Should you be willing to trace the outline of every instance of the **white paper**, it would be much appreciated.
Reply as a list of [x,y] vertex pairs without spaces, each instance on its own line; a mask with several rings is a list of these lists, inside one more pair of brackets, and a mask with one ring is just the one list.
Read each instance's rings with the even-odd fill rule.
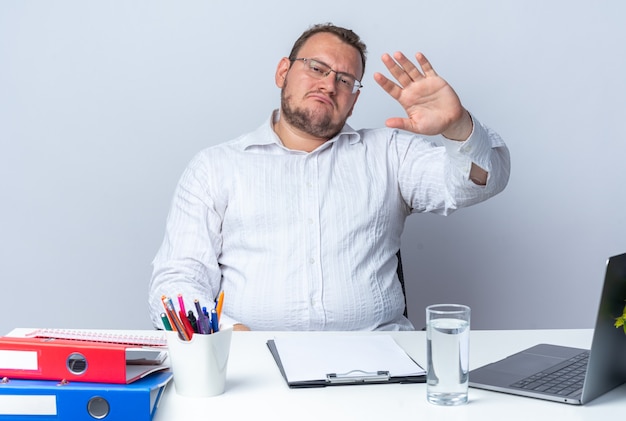
[[363,372],[370,373],[375,373],[379,371],[387,371],[391,377],[425,375],[424,369],[411,359],[390,335],[321,335],[293,336],[287,335],[274,337],[274,341],[288,382],[295,382],[317,380],[326,380],[328,374],[347,375],[363,375]]

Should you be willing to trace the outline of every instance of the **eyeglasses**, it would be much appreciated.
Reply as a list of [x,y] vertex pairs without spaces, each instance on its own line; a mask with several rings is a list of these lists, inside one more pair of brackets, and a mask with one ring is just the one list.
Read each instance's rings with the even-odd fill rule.
[[335,80],[340,88],[353,94],[357,92],[357,91],[364,86],[355,77],[345,73],[336,71],[326,64],[317,60],[308,58],[298,58],[290,60],[293,62],[296,61],[302,61],[305,66],[308,75],[316,79],[322,79],[328,76],[332,72],[336,73]]

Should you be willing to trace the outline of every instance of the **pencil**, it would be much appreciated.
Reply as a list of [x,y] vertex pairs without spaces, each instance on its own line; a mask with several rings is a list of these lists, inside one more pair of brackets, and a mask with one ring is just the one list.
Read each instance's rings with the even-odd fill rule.
[[224,291],[222,290],[219,295],[216,308],[218,321],[220,320],[221,316],[222,309],[224,300]]
[[161,317],[165,330],[172,331],[172,327],[170,322],[166,314],[167,313],[161,313]]

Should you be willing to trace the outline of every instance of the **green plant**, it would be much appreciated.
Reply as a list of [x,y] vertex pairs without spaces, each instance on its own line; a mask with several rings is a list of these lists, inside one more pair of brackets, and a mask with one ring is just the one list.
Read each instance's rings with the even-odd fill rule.
[[623,310],[623,312],[621,316],[616,318],[615,324],[614,324],[616,328],[621,327],[623,328],[625,333],[626,333],[626,305]]

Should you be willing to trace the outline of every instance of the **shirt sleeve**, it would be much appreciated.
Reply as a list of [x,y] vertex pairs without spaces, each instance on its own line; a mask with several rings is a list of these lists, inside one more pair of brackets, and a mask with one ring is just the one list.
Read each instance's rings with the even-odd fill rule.
[[[401,194],[413,212],[429,212],[441,214],[449,214],[459,208],[466,207],[484,201],[502,191],[508,183],[510,171],[510,158],[508,149],[502,139],[496,132],[485,126],[472,116],[474,124],[473,130],[467,141],[455,141],[441,137],[439,147],[416,136],[409,139],[404,146],[400,146],[399,181]],[[485,187],[476,184],[469,179],[473,162],[489,173]]]
[[[469,173],[471,169],[471,164],[474,163],[489,173],[492,169],[494,163],[492,160],[492,148],[507,148],[499,135],[489,128],[484,126],[472,116],[472,120],[474,124],[472,132],[467,140],[463,141],[457,141],[448,139],[442,136],[442,143],[450,159],[451,164],[455,166],[464,174],[469,178]],[[501,164],[506,166],[511,164],[503,161]],[[508,162],[508,154],[506,160]]]
[[149,308],[151,319],[155,327],[162,327],[160,314],[164,311],[160,298],[164,295],[170,297],[176,302],[177,294],[183,294],[186,310],[195,309],[194,300],[198,300],[201,306],[211,308],[220,291],[221,273],[218,262],[218,256],[221,249],[220,227],[223,212],[219,197],[215,197],[206,185],[206,180],[211,179],[209,168],[201,153],[193,159],[184,172],[176,188],[167,221],[165,234],[163,242],[153,261],[153,272],[149,288]]

